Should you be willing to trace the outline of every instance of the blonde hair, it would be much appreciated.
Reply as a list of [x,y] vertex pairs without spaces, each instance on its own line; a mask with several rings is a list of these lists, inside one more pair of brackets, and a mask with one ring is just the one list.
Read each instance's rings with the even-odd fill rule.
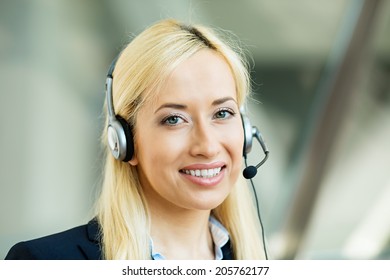
[[[234,50],[221,40],[208,28],[200,26],[188,26],[171,19],[161,21],[153,25],[132,40],[121,53],[117,61],[113,75],[113,102],[116,113],[124,118],[134,127],[138,111],[146,101],[151,100],[175,67],[201,49],[209,48],[220,54],[226,61],[230,67],[236,83],[238,105],[243,105],[249,92],[249,76],[246,63],[239,50]],[[106,159],[102,190],[97,205],[97,218],[101,228],[102,251],[104,259],[151,259],[150,245],[149,220],[146,203],[136,169],[128,163],[115,160],[108,150],[106,130],[101,137],[106,148]],[[260,227],[256,217],[251,195],[245,181],[240,177],[229,195],[221,205],[212,210],[212,214],[226,227],[229,233],[235,259],[260,259],[265,258],[259,231]]]

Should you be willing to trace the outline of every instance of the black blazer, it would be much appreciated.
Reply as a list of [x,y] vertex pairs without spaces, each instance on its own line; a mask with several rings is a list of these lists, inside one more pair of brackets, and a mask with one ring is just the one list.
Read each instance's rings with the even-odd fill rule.
[[[5,259],[8,260],[88,260],[98,260],[102,259],[99,232],[99,226],[97,221],[94,219],[87,224],[59,233],[33,240],[19,243],[13,246],[8,253]],[[223,254],[223,259],[227,259],[231,260],[233,256],[229,242],[222,248]]]

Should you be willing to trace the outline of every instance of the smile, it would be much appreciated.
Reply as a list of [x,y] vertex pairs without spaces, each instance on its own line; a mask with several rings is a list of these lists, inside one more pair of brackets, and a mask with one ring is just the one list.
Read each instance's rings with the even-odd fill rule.
[[220,172],[222,168],[223,167],[217,167],[219,168],[207,169],[196,169],[192,170],[188,169],[183,169],[179,171],[186,174],[197,177],[206,178],[211,178],[217,176]]

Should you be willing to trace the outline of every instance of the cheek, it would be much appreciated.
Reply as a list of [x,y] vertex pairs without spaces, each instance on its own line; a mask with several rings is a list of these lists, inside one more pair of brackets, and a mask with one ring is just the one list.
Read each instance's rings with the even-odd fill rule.
[[243,152],[244,140],[244,131],[242,126],[240,122],[239,124],[236,124],[234,128],[232,128],[231,132],[226,136],[228,140],[228,144],[230,148],[232,154],[236,157],[242,157]]
[[239,172],[241,172],[243,156],[244,136],[244,132],[240,122],[239,126],[238,124],[231,128],[230,132],[225,134],[224,137],[225,139],[224,144],[225,142],[225,147],[228,152],[232,162],[232,173],[233,177],[234,177],[238,176]]
[[162,133],[152,133],[153,129],[146,130],[142,129],[137,136],[136,153],[139,163],[143,165],[147,165],[162,164],[174,161],[180,154],[185,148],[184,146],[186,142],[184,138],[177,135]]

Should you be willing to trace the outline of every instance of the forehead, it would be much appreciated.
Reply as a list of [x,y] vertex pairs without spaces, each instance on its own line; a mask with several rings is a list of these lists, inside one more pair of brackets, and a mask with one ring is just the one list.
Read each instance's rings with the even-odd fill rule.
[[206,101],[210,99],[230,96],[237,101],[236,87],[233,75],[229,65],[221,55],[214,51],[209,49],[205,49],[199,51],[178,65],[167,78],[165,82],[156,94],[155,105],[167,102],[192,100],[193,101],[200,100]]

